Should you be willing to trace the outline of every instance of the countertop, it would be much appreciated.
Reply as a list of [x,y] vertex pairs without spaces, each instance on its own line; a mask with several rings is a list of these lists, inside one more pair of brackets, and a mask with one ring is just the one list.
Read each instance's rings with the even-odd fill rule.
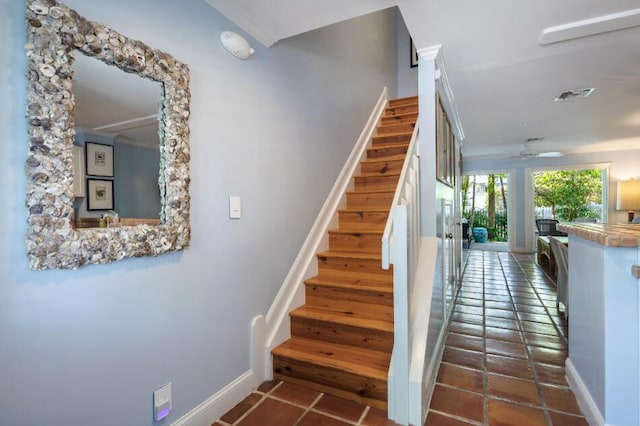
[[584,223],[559,223],[557,226],[559,230],[597,243],[607,247],[640,247],[640,224],[606,224]]

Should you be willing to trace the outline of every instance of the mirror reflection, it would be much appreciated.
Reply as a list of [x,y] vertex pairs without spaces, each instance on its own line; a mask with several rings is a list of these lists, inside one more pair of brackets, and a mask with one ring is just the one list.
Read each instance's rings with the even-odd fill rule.
[[[83,149],[85,156],[85,176],[78,172],[74,179],[81,180],[76,184],[85,189],[84,194],[77,194],[74,203],[76,222],[79,228],[100,226],[100,218],[110,211],[116,211],[123,224],[127,224],[127,218],[159,220],[161,205],[158,183],[160,158],[158,127],[158,116],[161,99],[161,83],[121,70],[75,50],[73,85],[76,105],[75,112],[76,133],[75,144]],[[106,165],[112,166],[107,173],[99,166]],[[112,191],[97,192],[112,187]],[[110,215],[105,215],[108,222]]]

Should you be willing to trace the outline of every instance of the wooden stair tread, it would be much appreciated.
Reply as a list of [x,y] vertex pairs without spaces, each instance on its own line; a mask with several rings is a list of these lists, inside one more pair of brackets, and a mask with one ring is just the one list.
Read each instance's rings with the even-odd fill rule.
[[355,279],[334,277],[328,278],[315,276],[304,281],[305,285],[324,287],[328,287],[346,289],[350,289],[366,291],[372,291],[393,294],[393,287],[385,283]]
[[403,111],[399,114],[404,114],[409,112],[418,113],[419,111],[419,103],[405,103],[407,104],[387,105],[385,108],[385,116],[392,115],[399,110],[410,110],[408,111]]
[[378,235],[382,236],[383,232],[383,230],[358,230],[348,229],[348,227],[341,227],[327,231],[331,234],[350,234],[373,235]]
[[[399,160],[403,160],[406,158],[406,154],[396,154],[398,155],[394,155],[382,157],[371,158],[364,161],[362,162],[385,162]],[[374,148],[377,149],[379,148]]]
[[387,378],[390,359],[390,354],[364,348],[325,342],[296,337],[292,337],[281,345],[272,350],[272,355],[281,357],[294,359],[309,363],[343,370],[356,375],[372,378],[386,382]]
[[365,163],[369,164],[374,163],[387,163],[393,161],[403,161],[406,156],[407,155],[397,155],[398,158],[394,159],[390,159],[386,157],[384,158],[370,158],[366,160],[361,161],[360,164]]
[[[367,226],[355,226],[349,223],[343,224],[336,230],[341,232],[345,234],[378,234],[378,233],[382,236],[386,222],[384,223],[378,224],[377,223],[375,227],[368,223]],[[366,228],[374,228],[368,232],[369,230]]]
[[406,112],[397,114],[393,114],[383,115],[382,118],[384,122],[391,122],[400,121],[407,118],[415,116],[417,117],[419,113],[418,111],[413,111],[409,112]]
[[338,212],[351,213],[357,213],[361,212],[366,213],[376,213],[374,212],[383,213],[389,213],[389,209],[380,208],[376,207],[371,207],[373,208],[367,208],[339,209]]
[[[345,192],[348,194],[395,194],[395,190],[390,190],[370,189],[361,189],[357,190],[349,191]],[[386,210],[389,211],[389,209]]]
[[364,177],[400,177],[400,172],[383,173],[377,172],[369,172],[365,173],[362,173],[356,176],[355,177],[355,178]]
[[[382,146],[373,146],[369,148],[367,148],[368,152],[370,150],[384,149],[397,148],[407,147],[409,144],[408,140],[407,142],[403,143],[398,143],[390,144]],[[402,154],[403,158],[407,155],[406,154]]]
[[362,312],[340,312],[329,310],[311,307],[305,305],[290,312],[290,316],[312,320],[327,322],[345,325],[353,327],[363,328],[393,333],[393,322],[381,319],[376,315],[368,315]]
[[391,106],[395,106],[407,104],[418,104],[419,100],[418,94],[413,96],[411,96],[393,99],[389,100],[388,103]]
[[[378,130],[388,131],[393,128],[400,129],[404,130],[397,130],[400,132],[409,132],[413,133],[415,126],[415,121],[396,122],[387,120],[386,122],[380,122],[376,128]],[[394,131],[389,133],[395,133]]]
[[373,136],[373,139],[389,138],[398,137],[410,137],[413,135],[413,131],[409,132],[396,132]]
[[381,260],[382,258],[381,254],[377,253],[355,252],[326,251],[317,253],[317,257],[330,258],[347,258],[369,260]]

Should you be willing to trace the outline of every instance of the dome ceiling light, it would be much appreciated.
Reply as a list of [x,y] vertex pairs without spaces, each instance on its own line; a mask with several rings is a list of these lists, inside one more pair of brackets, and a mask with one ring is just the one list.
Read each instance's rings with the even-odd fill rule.
[[223,31],[220,35],[220,39],[223,46],[226,50],[234,56],[238,58],[243,60],[247,59],[253,55],[255,51],[250,45],[246,39],[240,35],[232,31]]

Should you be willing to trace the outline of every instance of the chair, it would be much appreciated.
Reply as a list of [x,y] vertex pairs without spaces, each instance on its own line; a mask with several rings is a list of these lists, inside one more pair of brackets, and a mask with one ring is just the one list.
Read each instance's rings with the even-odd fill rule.
[[536,219],[536,226],[538,230],[538,236],[567,236],[567,234],[563,232],[557,230],[557,225],[560,221],[553,219]]
[[557,290],[556,307],[559,311],[559,304],[562,303],[565,307],[564,312],[564,316],[568,318],[569,305],[568,300],[568,247],[555,238],[549,238],[552,251],[555,259],[557,281],[556,279]]

